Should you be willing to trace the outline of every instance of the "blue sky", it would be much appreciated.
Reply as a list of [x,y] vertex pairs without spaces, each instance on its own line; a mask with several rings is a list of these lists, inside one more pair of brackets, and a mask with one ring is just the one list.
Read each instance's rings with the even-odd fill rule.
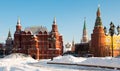
[[86,24],[88,32],[89,39],[91,38],[91,34],[94,27],[96,17],[96,13],[98,6],[98,4],[100,4],[101,16],[104,27],[105,25],[108,29],[111,21],[117,26],[120,24],[120,0],[0,0],[0,42],[5,42],[9,29],[11,30],[12,36],[13,38],[14,34],[16,25],[18,16],[20,17],[21,21],[22,29],[24,30],[25,27],[32,26],[46,26],[50,32],[54,16],[56,17],[59,30],[59,32],[63,35],[64,43],[65,45],[67,42],[71,42],[74,36],[74,39],[75,43],[79,43],[82,37],[82,32],[84,20],[84,17],[86,17]]

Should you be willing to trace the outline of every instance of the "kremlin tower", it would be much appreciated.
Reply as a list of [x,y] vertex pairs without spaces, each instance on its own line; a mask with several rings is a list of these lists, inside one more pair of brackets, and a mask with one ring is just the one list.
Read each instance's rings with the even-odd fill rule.
[[[20,52],[21,46],[21,29],[22,27],[20,22],[20,18],[18,18],[16,28],[16,30],[14,34],[14,43],[13,48],[14,46],[13,50],[15,50],[12,52],[18,52],[19,53]],[[19,50],[19,51],[18,51],[18,50]]]
[[106,42],[105,44],[106,39],[105,41],[106,37],[104,31],[103,24],[102,26],[102,21],[100,15],[100,8],[99,6],[96,14],[96,20],[95,25],[93,31],[93,33],[91,35],[91,45],[90,50],[92,54],[96,57],[104,57],[105,55],[105,46]]
[[88,38],[86,27],[86,20],[84,20],[83,33],[81,43],[87,43],[89,41]]
[[74,37],[72,41],[72,46],[71,51],[74,52],[75,50],[75,48]]
[[82,38],[80,43],[76,43],[74,46],[76,47],[74,49],[76,54],[78,54],[78,56],[85,56],[89,53],[89,49],[90,45],[88,38],[86,26],[86,20],[84,18],[84,22],[83,31]]
[[8,46],[11,46],[13,43],[13,41],[10,30],[9,29],[8,36],[6,42],[7,47]]

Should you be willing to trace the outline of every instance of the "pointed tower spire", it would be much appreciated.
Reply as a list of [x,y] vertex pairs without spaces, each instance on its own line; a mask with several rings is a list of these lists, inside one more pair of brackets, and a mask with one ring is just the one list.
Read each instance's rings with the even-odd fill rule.
[[74,45],[74,38],[73,36],[72,45]]
[[83,43],[87,43],[88,42],[88,38],[86,26],[86,18],[84,18],[84,24],[83,29],[83,33],[81,42]]
[[72,49],[70,50],[75,51],[75,46],[74,42],[74,38],[73,36],[72,45]]
[[83,30],[86,30],[86,16],[84,19],[84,26]]
[[9,28],[8,37],[6,38],[11,38],[11,33]]
[[53,33],[54,32],[58,32],[58,30],[56,22],[56,17],[54,17],[52,28]]
[[98,5],[97,13],[97,17],[100,17],[100,5]]
[[100,15],[100,6],[98,6],[97,13],[96,12],[97,19],[96,17],[95,27],[102,27],[102,21]]
[[6,40],[6,44],[7,46],[11,46],[13,43],[13,42],[10,30],[9,28],[8,36]]
[[17,24],[17,25],[21,25],[20,21],[20,17],[18,17]]
[[54,17],[53,24],[56,25],[56,17]]
[[20,18],[18,17],[16,28],[16,31],[21,31],[22,26],[21,25]]

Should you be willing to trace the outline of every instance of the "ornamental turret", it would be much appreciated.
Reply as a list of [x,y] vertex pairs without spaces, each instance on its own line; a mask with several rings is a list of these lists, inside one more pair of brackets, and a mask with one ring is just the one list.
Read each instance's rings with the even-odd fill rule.
[[9,46],[13,45],[13,42],[10,30],[9,29],[8,36],[6,41],[6,45]]
[[58,32],[57,24],[56,21],[56,17],[54,17],[52,28],[52,32]]
[[20,18],[18,18],[16,28],[17,33],[19,31],[21,31],[22,26],[21,25]]

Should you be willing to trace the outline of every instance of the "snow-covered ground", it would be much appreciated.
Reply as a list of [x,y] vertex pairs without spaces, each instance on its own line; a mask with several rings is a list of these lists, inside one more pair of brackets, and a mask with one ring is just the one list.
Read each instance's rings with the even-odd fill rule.
[[3,58],[0,59],[0,71],[114,71],[112,70],[117,71],[118,71],[120,70],[110,69],[105,68],[93,67],[78,66],[74,65],[63,65],[51,64],[47,64],[47,62],[51,62],[64,63],[69,63],[73,64],[78,63],[78,64],[82,63],[87,64],[99,64],[97,65],[101,64],[104,65],[119,66],[120,68],[120,59],[118,58],[105,57],[103,58],[96,58],[98,57],[94,58],[93,57],[91,58],[83,58],[81,57],[77,58],[69,55],[67,56],[59,56],[54,58],[52,62],[50,59],[44,59],[37,61],[39,60],[35,60],[29,56],[25,56],[27,55],[16,53],[18,54],[12,54]]
[[81,57],[76,57],[70,55],[66,56],[60,56],[53,59],[55,60],[49,62],[51,62],[55,63],[53,62],[58,63],[68,63],[72,64],[70,63],[75,64],[80,64],[93,65],[106,66],[112,67],[116,67],[120,68],[120,58],[104,57],[98,57],[100,58],[96,57],[85,58]]

